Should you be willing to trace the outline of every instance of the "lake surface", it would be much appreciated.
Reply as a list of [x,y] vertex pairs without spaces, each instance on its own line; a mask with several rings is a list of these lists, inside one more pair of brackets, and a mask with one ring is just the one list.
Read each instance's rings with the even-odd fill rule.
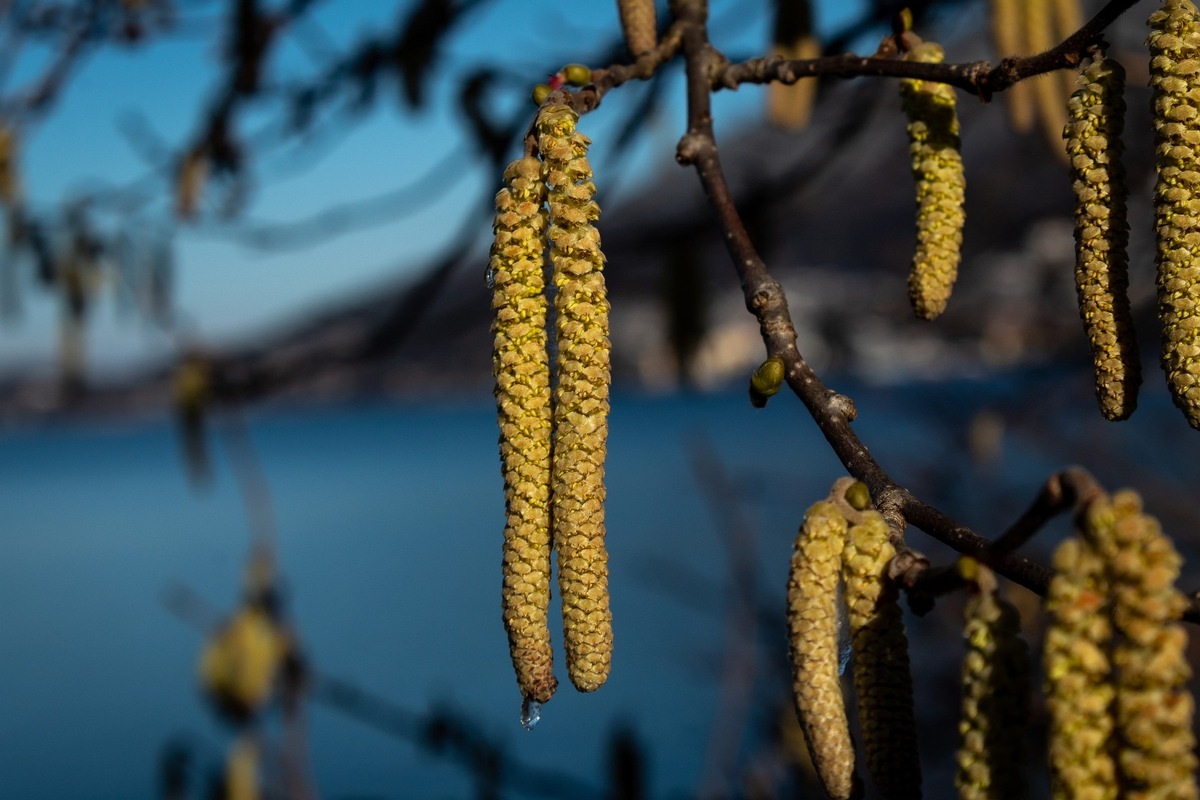
[[[711,730],[730,723],[737,753],[742,721],[717,719],[730,576],[725,528],[699,489],[693,455],[701,442],[736,487],[740,508],[753,530],[756,596],[780,604],[795,530],[807,506],[825,493],[840,468],[798,403],[781,395],[762,411],[752,410],[741,390],[714,396],[614,397],[608,467],[608,524],[616,650],[611,680],[595,695],[580,695],[566,683],[555,619],[561,687],[532,733],[518,726],[519,699],[498,610],[503,503],[491,398],[439,406],[366,404],[332,409],[254,413],[249,424],[272,494],[292,617],[315,667],[418,715],[449,708],[502,748],[506,760],[571,776],[599,792],[607,785],[609,736],[622,727],[643,744],[653,797],[693,796],[701,780]],[[160,597],[170,585],[185,585],[224,610],[236,601],[249,534],[240,496],[219,448],[214,486],[198,493],[187,484],[171,423],[78,424],[0,433],[0,798],[155,798],[160,751],[173,738],[190,743],[202,768],[219,766],[228,735],[203,703],[193,679],[202,635],[167,611]],[[860,405],[860,432],[878,458],[914,489],[929,488],[949,512],[994,534],[989,503],[1024,508],[1048,473],[1067,464],[1030,434],[1010,433],[997,465],[974,465],[962,454],[966,425],[981,407],[1013,412],[1049,377],[902,389],[847,386]],[[471,778],[458,762],[412,741],[388,736],[324,703],[311,704],[311,767],[326,798],[473,797]],[[1141,423],[1103,429],[1099,447],[1134,452],[1127,463],[1085,465],[1151,477],[1164,470],[1194,489],[1194,432],[1161,400]],[[1092,422],[1052,422],[1065,441],[1094,440]],[[1184,442],[1180,455],[1144,443],[1161,430]],[[511,783],[505,797],[537,796]],[[1088,392],[1076,404],[1097,418]],[[931,540],[917,532],[912,543],[924,549]]]

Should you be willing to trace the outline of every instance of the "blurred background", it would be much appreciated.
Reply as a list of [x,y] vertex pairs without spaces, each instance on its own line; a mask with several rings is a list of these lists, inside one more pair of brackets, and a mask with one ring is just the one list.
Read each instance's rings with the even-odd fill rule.
[[[607,505],[616,650],[609,684],[585,697],[564,684],[533,731],[525,732],[498,606],[503,498],[497,459],[486,272],[493,194],[534,113],[529,90],[571,61],[598,67],[627,59],[614,4],[429,0],[359,3],[336,0],[16,0],[0,4],[0,194],[7,234],[0,260],[0,796],[28,798],[238,798],[239,759],[251,751],[264,798],[817,797],[792,711],[782,599],[793,538],[804,512],[843,471],[799,403],[783,394],[755,411],[744,386],[764,350],[694,175],[672,159],[684,122],[681,65],[614,91],[579,126],[591,137],[611,298],[614,372]],[[1143,23],[1153,4],[1137,4],[1106,37],[1129,74],[1126,164],[1131,192],[1131,285],[1146,374],[1139,410],[1127,423],[1105,423],[1094,405],[1090,360],[1073,293],[1072,194],[1061,150],[1062,112],[1071,81],[1048,75],[989,105],[959,94],[968,185],[963,268],[947,313],[933,325],[913,319],[904,290],[913,244],[913,188],[896,82],[860,79],[718,92],[713,109],[725,166],[755,243],[787,290],[801,351],[832,386],[856,399],[859,434],[899,484],[985,535],[994,536],[1019,515],[1052,472],[1080,463],[1109,488],[1136,487],[1186,555],[1183,589],[1197,588],[1194,434],[1171,404],[1158,368],[1149,193],[1154,175]],[[712,40],[729,58],[873,51],[904,4],[953,62],[1043,50],[1074,29],[1101,4],[1023,2],[1018,38],[1003,39],[993,2],[832,2],[711,0]],[[910,625],[927,796],[952,793],[962,599],[951,596]],[[219,663],[239,630],[284,664],[280,690],[268,703],[222,696]],[[1033,594],[1008,586],[1035,649],[1042,622]],[[1069,526],[1062,520],[1027,546],[1043,562]],[[917,530],[908,543],[942,564],[953,555]]]

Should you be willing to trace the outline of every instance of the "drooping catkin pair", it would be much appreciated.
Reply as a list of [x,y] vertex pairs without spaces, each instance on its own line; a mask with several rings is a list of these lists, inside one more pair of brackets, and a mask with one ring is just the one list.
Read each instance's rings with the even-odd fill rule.
[[1159,310],[1163,338],[1162,363],[1174,400],[1193,427],[1200,428],[1200,74],[1200,14],[1189,0],[1167,0],[1148,18],[1151,31],[1148,38],[1156,147],[1157,181],[1155,191],[1155,221],[1157,237],[1157,273]]
[[1080,313],[1091,346],[1095,377],[1095,390],[1102,414],[1110,420],[1125,419],[1134,411],[1142,375],[1128,294],[1128,254],[1127,189],[1121,159],[1125,107],[1123,96],[1126,75],[1118,62],[1099,55],[1079,73],[1078,87],[1068,102],[1069,121],[1063,131],[1076,199],[1075,214],[1076,265],[1075,277]]
[[[946,84],[905,78],[901,83],[901,94],[906,115],[913,175],[916,183],[917,222],[917,242],[908,282],[909,296],[916,314],[925,319],[934,319],[945,310],[958,270],[965,214],[964,210],[965,178],[960,151],[959,129],[954,89]],[[906,60],[927,63],[940,63],[943,59],[942,47],[934,42],[921,42],[904,55]]]
[[[547,106],[537,121],[539,158],[528,156],[512,163],[505,172],[506,187],[497,195],[494,239],[489,267],[493,285],[494,365],[506,507],[503,565],[502,609],[519,687],[525,699],[548,702],[556,687],[548,621],[552,542],[558,556],[568,674],[580,691],[593,691],[606,680],[611,661],[612,631],[608,600],[604,513],[604,458],[606,450],[609,374],[608,303],[604,286],[592,173],[586,157],[589,140],[575,130],[576,113],[565,106]],[[548,305],[543,267],[548,243],[556,289],[557,384],[552,401],[546,322]]]
[[884,573],[896,551],[888,538],[888,527],[879,512],[869,507],[870,500],[864,485],[845,478],[836,483],[828,498],[809,507],[795,544],[788,586],[789,640],[797,714],[816,770],[827,793],[834,798],[851,798],[862,789],[854,768],[855,756],[840,680],[838,642],[838,586],[843,583],[854,656],[854,682],[868,770],[881,794],[888,799],[920,797],[920,773],[907,646],[896,590]]
[[1185,657],[1186,633],[1178,621],[1186,603],[1174,586],[1181,560],[1155,518],[1143,513],[1138,494],[1128,490],[1091,500],[1076,517],[1079,535],[1064,542],[1054,556],[1055,574],[1046,603],[1053,619],[1045,643],[1045,669],[1051,726],[1050,765],[1054,798],[1174,798],[1181,800],[1198,797],[1192,721],[1194,702],[1185,685],[1191,673]]
[[966,653],[962,670],[962,712],[959,724],[956,785],[962,800],[1020,800],[1028,795],[1025,777],[1025,731],[1029,716],[1030,670],[1028,647],[1020,635],[1020,619],[1016,608],[998,595],[996,577],[986,566],[966,557],[958,559],[958,571],[967,584],[970,594],[964,609]]

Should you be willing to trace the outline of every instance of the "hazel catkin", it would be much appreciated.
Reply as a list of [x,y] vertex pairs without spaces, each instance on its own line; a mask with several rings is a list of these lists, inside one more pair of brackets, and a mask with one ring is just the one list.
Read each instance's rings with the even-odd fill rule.
[[859,520],[849,528],[841,560],[853,653],[854,682],[867,769],[882,797],[888,800],[921,797],[921,779],[908,648],[897,589],[887,576],[886,570],[896,552],[888,537],[888,525],[880,513],[871,508],[859,513]]
[[1115,800],[1117,793],[1117,774],[1114,756],[1114,726],[1112,712],[1115,695],[1109,654],[1113,632],[1106,607],[1108,586],[1101,557],[1087,541],[1070,537],[1059,546],[1053,557],[1054,574],[1047,596],[1047,609],[1052,617],[1044,643],[1044,667],[1049,718],[1051,795],[1054,800]]
[[1185,654],[1187,635],[1179,621],[1187,602],[1174,585],[1182,562],[1169,539],[1163,534],[1156,519],[1143,513],[1139,495],[1127,490],[1091,501],[1082,515],[1085,536],[1104,560],[1112,601],[1112,619],[1118,635],[1111,657],[1117,681],[1115,708],[1118,749],[1118,770],[1128,798],[1197,799],[1195,741],[1192,729],[1194,701],[1186,686],[1191,673]]
[[[965,180],[961,155],[954,89],[946,84],[905,78],[901,83],[901,94],[906,115],[913,175],[916,183],[917,222],[917,243],[908,282],[909,296],[916,314],[925,319],[934,319],[944,311],[957,275],[965,216],[964,209]],[[942,47],[932,42],[923,42],[912,48],[905,56],[906,60],[939,64],[943,59]]]
[[1122,96],[1125,83],[1124,69],[1114,60],[1098,56],[1079,74],[1078,87],[1068,103],[1069,122],[1063,130],[1075,194],[1076,284],[1080,313],[1092,349],[1096,393],[1103,416],[1113,421],[1127,418],[1135,408],[1141,372],[1128,294],[1128,228],[1126,208],[1127,190],[1121,160],[1125,104]]
[[1200,242],[1200,97],[1197,74],[1200,69],[1200,14],[1190,0],[1167,0],[1148,18],[1151,31],[1148,38],[1156,148],[1157,179],[1154,198],[1157,247],[1156,254],[1159,316],[1162,324],[1162,363],[1175,404],[1182,410],[1192,427],[1200,428]]
[[854,771],[854,751],[840,682],[838,642],[838,587],[841,558],[847,531],[847,522],[838,506],[829,500],[822,500],[809,507],[795,542],[788,583],[788,610],[789,646],[793,675],[793,690],[797,713],[812,760],[825,791],[836,800],[849,800],[859,782]]
[[1028,795],[1024,776],[1026,760],[1025,735],[1029,714],[1030,669],[1028,647],[1020,635],[1020,619],[1016,608],[998,595],[995,577],[988,568],[964,557],[958,564],[972,592],[963,610],[966,622],[963,635],[967,648],[962,670],[962,713],[959,724],[958,768],[955,782],[962,800],[1020,800]]
[[546,189],[539,160],[527,156],[510,164],[505,172],[506,187],[496,196],[495,237],[489,265],[493,288],[494,336],[493,362],[500,434],[500,457],[505,490],[506,520],[503,549],[502,612],[518,684],[523,697],[541,703],[548,701],[556,688],[548,616],[551,577],[550,502],[551,424],[550,370],[547,350],[544,251]]
[[560,595],[562,599],[567,670],[572,683],[581,691],[593,691],[605,682],[611,666],[612,636],[604,514],[605,491],[604,470],[607,443],[610,373],[609,311],[598,232],[594,224],[599,214],[587,151],[590,141],[576,130],[577,113],[564,105],[544,106],[537,120],[539,150],[543,157],[545,178],[548,188],[550,257],[556,291],[557,384],[554,397],[554,433],[551,481],[553,540],[558,559]]

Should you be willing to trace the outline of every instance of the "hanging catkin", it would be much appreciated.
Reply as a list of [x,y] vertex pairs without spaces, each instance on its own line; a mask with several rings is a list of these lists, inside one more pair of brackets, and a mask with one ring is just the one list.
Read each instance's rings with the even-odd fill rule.
[[838,584],[841,558],[847,531],[847,522],[838,506],[829,500],[823,500],[809,507],[795,543],[788,585],[789,648],[793,672],[793,689],[797,713],[812,759],[825,790],[834,800],[847,800],[855,791],[858,780],[854,772],[854,754],[840,681],[837,623]]
[[[965,214],[963,209],[965,180],[960,152],[959,131],[954,90],[947,84],[908,79],[901,81],[901,92],[906,115],[913,175],[916,183],[917,227],[917,242],[908,284],[910,298],[917,316],[932,320],[944,311],[957,275]],[[905,55],[906,60],[927,63],[942,63],[943,49],[935,43],[925,42],[917,45]]]
[[1050,718],[1050,739],[1049,756],[1053,800],[1116,800],[1117,776],[1114,749],[1113,707],[1115,695],[1109,651],[1113,633],[1106,606],[1109,589],[1101,557],[1088,542],[1070,537],[1057,548],[1053,561],[1055,573],[1048,590],[1047,607],[1051,617],[1044,648],[1047,706]]
[[921,778],[907,641],[896,587],[886,576],[887,567],[895,555],[895,549],[888,539],[888,525],[878,510],[868,509],[858,514],[859,520],[850,527],[842,555],[846,602],[853,649],[854,679],[866,764],[873,781],[885,800],[917,798],[921,797]]
[[587,151],[590,141],[576,130],[577,113],[564,105],[543,107],[537,125],[548,187],[550,256],[556,289],[557,383],[554,398],[554,435],[551,484],[553,539],[558,558],[560,592],[563,604],[564,636],[569,678],[579,691],[593,691],[605,682],[611,666],[612,636],[604,515],[604,469],[608,425],[610,370],[607,299],[599,234],[594,224],[599,214]]
[[959,569],[972,592],[966,604],[964,637],[967,648],[962,671],[963,699],[959,727],[960,743],[957,755],[956,784],[961,800],[1020,800],[1028,795],[1024,774],[1026,762],[1025,734],[1029,715],[1030,669],[1028,647],[1020,635],[1020,621],[1017,609],[998,595],[995,578],[989,569],[969,558],[959,560]]
[[1200,233],[1200,99],[1196,98],[1200,68],[1200,14],[1189,0],[1167,0],[1148,18],[1151,29],[1148,39],[1158,175],[1155,192],[1155,220],[1157,236],[1157,270],[1159,313],[1163,331],[1162,364],[1175,402],[1193,427],[1200,428]]
[[506,187],[496,197],[495,235],[489,267],[493,282],[494,334],[493,361],[500,432],[500,456],[505,487],[506,517],[503,551],[502,610],[518,684],[523,696],[541,704],[549,700],[556,687],[547,614],[550,600],[550,472],[551,416],[550,374],[547,351],[544,263],[546,213],[543,207],[546,196],[540,161],[527,156],[509,165],[505,172]]
[[1103,416],[1111,420],[1125,419],[1134,411],[1141,374],[1128,294],[1128,233],[1125,177],[1121,163],[1124,116],[1124,69],[1114,60],[1099,56],[1079,74],[1078,87],[1068,103],[1069,121],[1064,130],[1075,195],[1076,283],[1080,312],[1091,345],[1095,376],[1095,390]]
[[656,13],[654,0],[618,0],[618,7],[621,24],[629,52],[636,57],[652,51],[656,46],[657,33],[656,26]]
[[1187,603],[1175,586],[1181,561],[1169,539],[1163,535],[1156,519],[1143,513],[1139,495],[1127,490],[1091,502],[1083,515],[1084,533],[1105,561],[1113,605],[1112,616],[1118,635],[1112,660],[1117,675],[1116,714],[1119,754],[1118,769],[1126,798],[1197,799],[1195,741],[1192,729],[1194,701],[1186,686],[1191,673],[1185,654],[1187,633],[1178,621]]
[[[1025,54],[1025,0],[990,0],[990,27],[993,45],[998,59]],[[1011,126],[1017,133],[1026,133],[1033,129],[1035,106],[1030,81],[1017,82],[1003,93],[1005,99]]]

